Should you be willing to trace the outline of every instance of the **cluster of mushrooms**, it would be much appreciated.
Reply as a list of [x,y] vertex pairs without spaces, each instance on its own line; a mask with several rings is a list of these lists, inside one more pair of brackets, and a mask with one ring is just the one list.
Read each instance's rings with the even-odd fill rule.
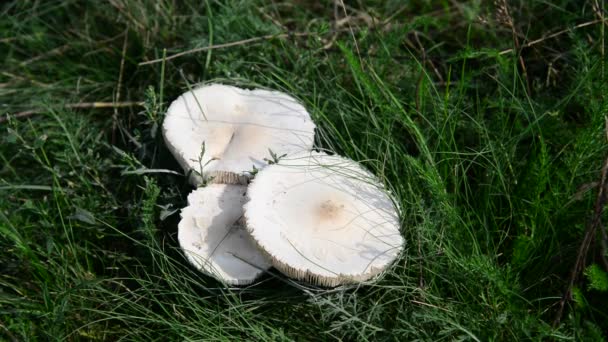
[[189,182],[197,188],[188,195],[188,206],[181,211],[181,220],[178,226],[178,241],[189,262],[203,272],[229,285],[250,285],[272,266],[291,278],[328,287],[362,282],[378,275],[398,257],[404,242],[399,230],[399,213],[389,194],[371,173],[350,159],[313,150],[315,125],[306,109],[292,97],[280,92],[260,89],[250,90],[219,84],[211,84],[186,92],[170,105],[163,124],[163,135],[169,149],[189,176]]

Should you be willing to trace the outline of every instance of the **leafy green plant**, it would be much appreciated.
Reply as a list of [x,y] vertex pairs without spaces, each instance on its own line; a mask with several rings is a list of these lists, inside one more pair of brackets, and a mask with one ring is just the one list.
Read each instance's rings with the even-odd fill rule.
[[592,264],[585,269],[584,274],[589,284],[588,286],[589,290],[594,290],[602,292],[608,292],[608,273],[602,269],[598,264]]
[[197,162],[199,166],[199,170],[192,170],[201,180],[199,187],[204,187],[212,181],[213,177],[208,177],[204,176],[204,167],[208,165],[210,163],[215,160],[219,160],[216,158],[211,158],[207,161],[205,163],[201,162],[203,161],[206,150],[206,146],[204,140],[201,146],[201,148],[200,153],[197,159],[191,161]]
[[[278,155],[270,149],[268,149],[271,159],[266,158],[262,159],[267,162],[268,165],[277,164],[280,160],[280,159],[285,157],[286,155],[287,154],[279,155]],[[255,172],[255,167],[254,170]]]

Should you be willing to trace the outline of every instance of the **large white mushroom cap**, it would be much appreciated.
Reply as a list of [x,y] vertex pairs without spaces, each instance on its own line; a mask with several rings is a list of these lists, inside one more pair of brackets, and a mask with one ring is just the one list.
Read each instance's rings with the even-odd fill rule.
[[330,286],[364,281],[381,272],[398,257],[404,242],[399,230],[400,225],[398,211],[391,198],[374,176],[352,160],[337,156],[314,152],[309,152],[283,159],[278,164],[270,165],[258,173],[247,190],[249,201],[245,206],[245,216],[247,228],[256,242],[270,257],[274,266],[289,276],[321,285]]
[[[190,180],[194,185],[201,184],[200,170],[203,166],[203,178],[213,177],[217,183],[244,183],[254,166],[259,169],[267,165],[263,158],[270,158],[270,149],[278,156],[311,150],[313,143],[315,126],[305,108],[293,98],[281,92],[258,89],[250,90],[219,84],[212,84],[195,89],[182,95],[170,105],[163,123],[163,135],[170,150],[187,173],[193,169]],[[203,142],[205,146],[205,153],[199,161]]]
[[182,249],[190,262],[200,270],[228,284],[239,285],[250,284],[271,266],[269,260],[259,251],[243,226],[243,205],[246,200],[246,187],[239,185],[212,184],[189,193],[188,200],[189,205],[181,211],[182,219],[178,226],[178,239]]

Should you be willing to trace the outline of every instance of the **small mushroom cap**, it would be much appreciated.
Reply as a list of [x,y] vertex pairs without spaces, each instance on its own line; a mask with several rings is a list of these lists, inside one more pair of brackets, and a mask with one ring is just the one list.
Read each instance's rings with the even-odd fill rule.
[[195,190],[189,194],[188,201],[189,205],[181,211],[182,219],[178,226],[178,239],[181,247],[190,263],[205,273],[214,277],[228,284],[237,285],[245,285],[251,283],[270,267],[270,262],[257,248],[242,224],[243,205],[246,200],[246,187],[239,185],[211,184],[206,187]]
[[398,211],[389,195],[375,177],[354,161],[338,156],[315,152],[308,152],[283,159],[277,164],[270,165],[258,173],[247,190],[249,200],[245,206],[245,218],[249,232],[260,248],[268,254],[274,266],[288,276],[320,285],[331,286],[364,281],[381,272],[398,257],[404,243],[400,230]]
[[[170,150],[187,173],[192,170],[190,181],[197,186],[202,180],[199,174],[202,166],[204,179],[212,178],[216,183],[238,183],[245,184],[254,166],[259,169],[267,165],[263,158],[270,158],[269,149],[278,155],[308,151],[312,148],[315,126],[305,108],[293,98],[281,92],[258,89],[250,90],[218,84],[212,84],[195,89],[182,95],[170,105],[163,123],[163,135]],[[203,142],[205,146],[205,151],[199,162]]]

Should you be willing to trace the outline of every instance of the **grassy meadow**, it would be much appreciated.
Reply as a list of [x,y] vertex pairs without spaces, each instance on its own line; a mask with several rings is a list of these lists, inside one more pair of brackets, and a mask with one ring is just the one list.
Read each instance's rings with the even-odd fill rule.
[[[608,92],[605,32],[607,28],[605,0],[454,1],[450,0],[267,1],[231,0],[107,0],[13,0],[0,3],[0,332],[0,340],[115,340],[138,341],[242,340],[261,341],[295,340],[480,341],[551,340],[601,341],[608,339],[608,235],[601,221],[606,198]],[[256,285],[229,289],[188,265],[176,242],[179,213],[192,187],[164,144],[160,131],[167,104],[191,87],[206,81],[287,91],[306,105],[318,127],[316,145],[360,161],[393,191],[402,210],[402,232],[407,242],[403,254],[379,281],[364,285],[324,289],[289,280],[272,270]]]

